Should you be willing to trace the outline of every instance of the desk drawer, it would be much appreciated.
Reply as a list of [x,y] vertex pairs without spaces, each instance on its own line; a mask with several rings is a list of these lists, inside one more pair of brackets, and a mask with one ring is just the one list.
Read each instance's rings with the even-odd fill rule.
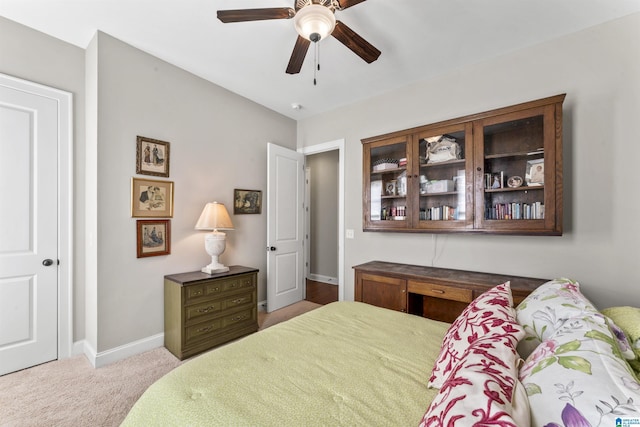
[[408,285],[408,292],[428,296],[460,302],[470,303],[473,299],[473,291],[469,289],[465,289],[456,287],[419,281],[409,280]]

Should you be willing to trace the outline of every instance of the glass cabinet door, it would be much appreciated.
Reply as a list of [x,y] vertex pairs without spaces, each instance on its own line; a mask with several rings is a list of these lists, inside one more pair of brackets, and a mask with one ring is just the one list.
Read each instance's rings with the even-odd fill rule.
[[427,229],[446,229],[473,227],[472,192],[472,176],[468,173],[472,152],[470,138],[471,125],[460,125],[422,133],[416,136],[417,152],[417,176],[414,176],[418,183],[417,196],[418,202],[417,227]]
[[482,194],[482,199],[477,201],[476,214],[479,220],[476,225],[483,228],[494,229],[508,228],[535,232],[547,228],[545,219],[548,215],[555,216],[554,178],[555,152],[552,144],[555,139],[544,136],[554,132],[553,109],[539,108],[532,110],[484,121],[478,131],[481,135],[482,143],[477,145],[482,163],[477,169],[483,173],[476,176],[478,194]]
[[406,228],[409,220],[408,191],[408,146],[406,137],[400,137],[368,145],[368,150],[365,150],[365,154],[368,158],[368,170],[364,171],[369,174],[369,199],[365,207],[370,227],[391,228]]

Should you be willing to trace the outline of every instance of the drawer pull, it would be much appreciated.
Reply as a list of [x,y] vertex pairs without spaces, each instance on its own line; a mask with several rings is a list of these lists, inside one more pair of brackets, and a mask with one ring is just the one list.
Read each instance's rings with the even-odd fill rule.
[[245,300],[245,298],[238,298],[236,299],[231,301],[232,303],[237,304],[243,303]]
[[444,290],[436,289],[432,289],[431,291],[435,293],[441,294],[445,294],[445,291]]
[[232,317],[232,321],[238,321],[243,320],[247,318],[247,316],[237,316],[233,318]]
[[211,326],[206,326],[208,327],[201,328],[196,331],[198,332],[208,332],[213,330],[213,327]]
[[209,306],[205,308],[203,308],[198,310],[199,313],[207,313],[216,309],[215,308],[214,306]]

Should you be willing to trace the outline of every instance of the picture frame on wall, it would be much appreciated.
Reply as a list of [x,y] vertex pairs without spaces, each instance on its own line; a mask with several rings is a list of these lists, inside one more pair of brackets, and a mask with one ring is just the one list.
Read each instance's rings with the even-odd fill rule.
[[131,217],[145,217],[168,218],[173,217],[174,182],[170,181],[153,180],[133,177],[131,183]]
[[234,214],[261,214],[262,202],[262,192],[259,190],[254,190],[234,189]]
[[137,258],[165,255],[170,254],[171,230],[170,220],[137,220]]
[[136,153],[136,173],[139,174],[165,177],[169,177],[170,153],[170,143],[168,142],[141,136],[137,136]]

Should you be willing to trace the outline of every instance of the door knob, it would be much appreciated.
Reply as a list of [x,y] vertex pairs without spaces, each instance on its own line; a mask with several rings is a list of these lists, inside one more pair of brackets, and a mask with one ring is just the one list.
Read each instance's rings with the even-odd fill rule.
[[277,248],[273,246],[269,246],[271,247],[267,247],[267,251],[276,251]]
[[46,259],[42,261],[42,264],[45,266],[49,266],[53,265],[53,260],[51,259]]

